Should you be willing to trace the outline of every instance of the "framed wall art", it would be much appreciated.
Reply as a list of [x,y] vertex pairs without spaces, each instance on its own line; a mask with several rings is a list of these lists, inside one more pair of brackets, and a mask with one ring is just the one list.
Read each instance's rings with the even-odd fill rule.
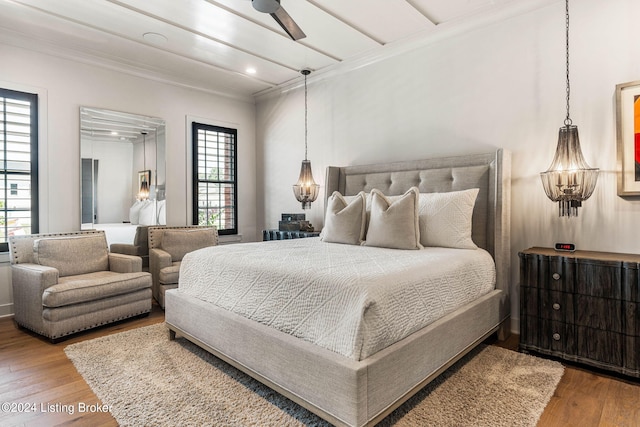
[[616,87],[616,114],[617,136],[617,152],[618,196],[623,197],[640,196],[640,81],[619,84]]

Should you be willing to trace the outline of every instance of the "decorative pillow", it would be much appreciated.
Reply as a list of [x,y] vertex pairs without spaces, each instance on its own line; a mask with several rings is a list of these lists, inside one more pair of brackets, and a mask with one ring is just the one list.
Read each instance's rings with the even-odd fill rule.
[[141,209],[144,205],[144,201],[138,200],[136,200],[132,206],[131,206],[129,214],[129,220],[131,224],[135,225],[139,224],[139,220],[140,212]]
[[108,247],[104,234],[97,234],[90,236],[74,236],[54,238],[48,238],[36,239],[33,244],[34,256],[37,263],[41,265],[52,267],[57,269],[60,277],[70,276],[109,270],[108,251]]
[[217,234],[213,228],[201,228],[199,229],[178,229],[174,230],[168,229],[164,231],[160,247],[171,255],[172,262],[181,261],[187,253],[203,248],[217,245],[218,241]]
[[393,202],[377,189],[371,190],[371,210],[366,238],[364,245],[400,249],[421,249],[418,213],[419,198],[420,194],[417,187],[411,187],[404,195],[399,197]]
[[422,193],[420,197],[419,210],[420,232],[420,241],[423,246],[434,246],[467,249],[478,249],[472,238],[472,215],[479,189],[475,188],[467,190],[442,193]]
[[142,206],[139,212],[139,225],[155,225],[156,218],[155,205],[153,201],[147,200],[142,202]]
[[321,240],[327,242],[349,244],[361,244],[364,239],[366,222],[366,204],[365,193],[361,192],[348,203],[342,195],[336,190],[328,200],[324,225],[321,235]]
[[166,200],[162,200],[157,202],[157,224],[160,225],[166,225]]

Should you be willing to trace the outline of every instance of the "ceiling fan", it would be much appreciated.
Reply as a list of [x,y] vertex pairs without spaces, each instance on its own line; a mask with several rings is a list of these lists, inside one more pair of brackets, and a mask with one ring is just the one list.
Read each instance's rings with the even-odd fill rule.
[[269,13],[290,37],[294,40],[298,40],[306,37],[306,35],[285,10],[280,4],[280,0],[252,0],[252,6],[257,10],[264,13]]

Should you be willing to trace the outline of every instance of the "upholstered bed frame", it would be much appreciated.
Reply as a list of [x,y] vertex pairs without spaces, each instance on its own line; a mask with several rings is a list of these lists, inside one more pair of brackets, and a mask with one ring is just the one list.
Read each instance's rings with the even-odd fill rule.
[[389,195],[401,194],[414,185],[422,192],[441,192],[476,188],[480,189],[473,216],[473,237],[476,244],[490,252],[496,263],[497,282],[495,290],[396,343],[361,361],[353,360],[184,294],[175,289],[166,292],[166,321],[172,340],[178,333],[335,425],[359,426],[376,424],[465,354],[496,331],[501,339],[509,334],[509,240],[510,154],[500,149],[494,153],[365,166],[328,167],[324,191],[327,198],[335,189],[347,196],[377,188]]

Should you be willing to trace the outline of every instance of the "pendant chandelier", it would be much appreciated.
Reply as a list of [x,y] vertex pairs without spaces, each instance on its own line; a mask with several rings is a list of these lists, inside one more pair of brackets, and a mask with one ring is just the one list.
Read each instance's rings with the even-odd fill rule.
[[592,194],[596,186],[599,169],[590,167],[586,162],[581,151],[577,126],[573,125],[569,112],[570,91],[569,68],[569,0],[566,0],[566,117],[564,121],[564,126],[559,129],[559,136],[555,156],[548,170],[540,174],[547,197],[551,200],[559,203],[559,216],[578,216],[578,208],[582,206],[582,201],[587,200]]
[[146,138],[147,132],[145,131],[140,132],[143,136],[143,167],[144,165],[143,173],[144,171],[142,180],[140,184],[140,188],[137,196],[138,200],[147,200],[149,197],[149,183],[147,182],[146,165]]
[[300,72],[304,75],[305,103],[305,157],[302,163],[299,178],[297,182],[293,187],[293,191],[296,198],[302,205],[302,209],[308,209],[311,207],[311,203],[316,200],[319,192],[319,186],[315,182],[312,175],[311,163],[307,158],[307,75],[310,74],[310,70],[305,69]]

